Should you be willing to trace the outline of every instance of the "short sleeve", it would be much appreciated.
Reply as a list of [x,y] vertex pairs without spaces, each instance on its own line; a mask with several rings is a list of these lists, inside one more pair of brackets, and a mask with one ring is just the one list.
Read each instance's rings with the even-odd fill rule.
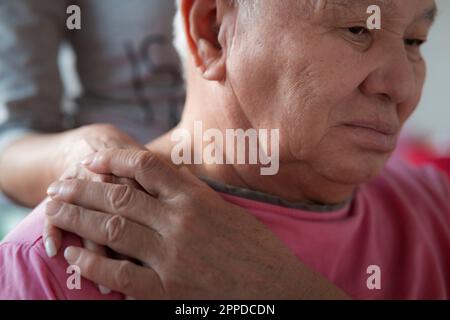
[[63,234],[62,246],[57,255],[51,259],[47,256],[42,238],[42,233],[45,216],[44,212],[45,201],[36,208],[10,232],[0,244],[0,299],[14,300],[18,299],[33,300],[47,300],[51,299],[64,300],[108,300],[123,299],[122,295],[116,292],[105,295],[101,294],[96,284],[80,276],[79,281],[80,287],[74,287],[71,278],[74,274],[63,255],[64,250],[69,246],[82,247],[82,240],[75,235],[67,232]]
[[44,261],[35,250],[32,245],[27,244],[4,243],[0,245],[0,299],[11,300],[37,300],[60,299],[64,298],[63,292]]

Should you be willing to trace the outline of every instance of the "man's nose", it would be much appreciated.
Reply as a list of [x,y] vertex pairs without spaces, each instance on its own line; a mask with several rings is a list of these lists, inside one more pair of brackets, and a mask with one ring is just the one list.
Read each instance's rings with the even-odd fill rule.
[[404,46],[399,46],[389,50],[385,50],[378,61],[375,68],[369,75],[361,86],[361,90],[366,94],[377,95],[387,97],[395,104],[399,104],[404,102],[411,98],[415,93],[417,83],[416,75],[414,71],[414,66],[408,55]]

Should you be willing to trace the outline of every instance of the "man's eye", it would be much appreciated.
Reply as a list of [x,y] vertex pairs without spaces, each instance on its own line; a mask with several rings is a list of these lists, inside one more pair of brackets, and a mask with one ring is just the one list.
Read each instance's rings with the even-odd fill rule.
[[405,39],[405,43],[407,46],[418,47],[422,46],[426,41],[425,40],[417,39]]
[[362,27],[351,27],[347,29],[349,30],[348,31],[353,34],[356,35],[364,35],[369,32],[366,28]]

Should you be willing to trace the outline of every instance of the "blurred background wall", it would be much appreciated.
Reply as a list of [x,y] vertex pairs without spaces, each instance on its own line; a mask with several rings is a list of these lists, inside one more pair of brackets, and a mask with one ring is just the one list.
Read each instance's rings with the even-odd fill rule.
[[428,69],[428,75],[423,97],[418,109],[407,126],[408,130],[416,134],[433,136],[442,143],[447,143],[450,145],[449,135],[450,137],[450,0],[436,0],[439,10],[438,17],[430,35],[429,41],[422,50],[427,61]]

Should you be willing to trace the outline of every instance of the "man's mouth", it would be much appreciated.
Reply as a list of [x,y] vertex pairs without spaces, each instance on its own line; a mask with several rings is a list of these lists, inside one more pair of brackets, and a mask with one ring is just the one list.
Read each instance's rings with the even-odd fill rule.
[[399,132],[399,127],[386,122],[376,121],[354,121],[342,124],[344,128],[349,130],[351,138],[360,146],[367,149],[384,153],[392,152],[395,149],[397,141],[397,136]]
[[360,128],[365,129],[373,130],[381,134],[388,135],[395,135],[397,134],[399,130],[398,126],[385,122],[379,121],[351,121],[353,122],[344,123],[345,126]]

